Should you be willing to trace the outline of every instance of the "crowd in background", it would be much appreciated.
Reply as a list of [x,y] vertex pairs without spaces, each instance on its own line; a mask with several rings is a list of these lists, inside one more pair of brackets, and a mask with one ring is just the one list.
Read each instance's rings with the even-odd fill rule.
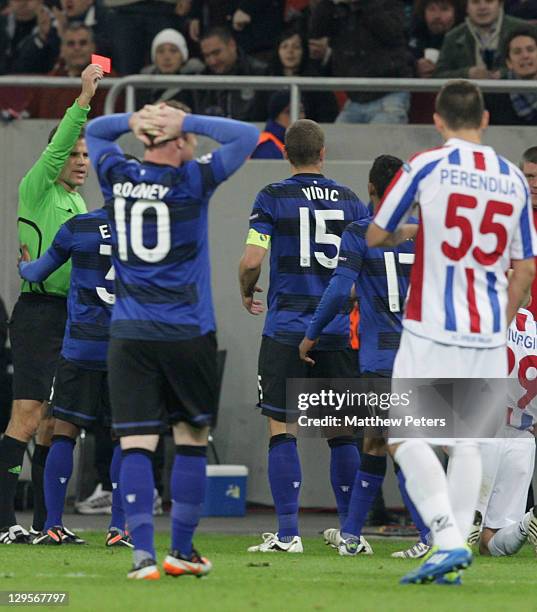
[[[424,78],[537,79],[537,0],[328,0],[6,0],[0,16],[0,74],[46,74],[54,76],[79,76],[94,52],[112,57],[112,76],[135,74],[192,75],[285,75],[387,78],[412,77]],[[321,122],[376,123],[398,123],[430,121],[431,95],[402,92],[326,92],[303,92],[302,109],[304,116]],[[272,121],[285,128],[289,100],[279,91],[183,89],[177,86],[137,91],[137,105],[164,98],[182,101],[196,113],[226,116],[249,121]],[[73,95],[69,90],[56,89],[44,96],[41,89],[1,88],[0,107],[34,118],[60,118]],[[493,124],[537,125],[537,93],[491,95],[487,100]],[[102,88],[93,103],[92,115],[102,114],[106,91]]]

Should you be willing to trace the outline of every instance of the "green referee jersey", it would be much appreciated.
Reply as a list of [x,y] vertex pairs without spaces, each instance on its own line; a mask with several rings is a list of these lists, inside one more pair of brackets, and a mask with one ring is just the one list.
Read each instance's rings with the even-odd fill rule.
[[[82,108],[76,102],[67,110],[52,140],[34,165],[23,178],[19,187],[18,224],[19,243],[27,245],[32,260],[36,259],[48,249],[61,225],[75,215],[87,212],[86,205],[80,193],[67,191],[63,186],[56,182],[79,137],[81,129],[86,121],[90,107]],[[22,282],[21,291],[66,297],[68,291],[72,264],[68,261],[41,283]]]

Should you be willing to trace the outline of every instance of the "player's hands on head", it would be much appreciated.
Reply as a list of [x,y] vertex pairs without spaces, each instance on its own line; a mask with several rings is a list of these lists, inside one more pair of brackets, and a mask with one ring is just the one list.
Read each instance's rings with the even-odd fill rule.
[[161,135],[154,137],[155,144],[176,138],[177,138],[183,133],[183,123],[187,113],[179,109],[171,107],[163,103],[162,103],[157,106],[156,116],[158,125],[161,131]]
[[147,146],[152,146],[155,142],[155,138],[162,135],[161,124],[162,126],[162,121],[159,117],[158,112],[158,106],[154,105],[145,105],[141,110],[132,114],[129,121],[129,125],[135,136]]
[[186,113],[183,111],[169,106],[164,103],[157,105],[146,105],[139,111],[133,114],[130,119],[129,124],[136,137],[148,146],[157,145],[168,140],[172,140],[181,136],[183,123]]
[[263,292],[262,288],[256,285],[253,290],[253,294],[250,296],[242,296],[243,305],[248,312],[253,315],[261,315],[265,310],[264,303],[260,300],[253,299],[256,292]]
[[104,76],[103,69],[98,64],[89,64],[83,71],[81,75],[82,87],[82,91],[79,100],[82,106],[87,106],[95,94],[98,83]]
[[306,337],[304,337],[299,346],[299,353],[300,359],[304,361],[311,366],[315,366],[315,361],[310,357],[308,355],[309,352],[314,349],[318,342],[318,339],[312,340]]

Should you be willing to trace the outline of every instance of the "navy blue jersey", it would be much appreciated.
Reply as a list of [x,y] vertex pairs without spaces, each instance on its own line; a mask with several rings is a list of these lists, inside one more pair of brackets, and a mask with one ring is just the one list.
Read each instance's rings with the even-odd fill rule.
[[113,262],[116,273],[116,302],[111,323],[111,336],[119,338],[172,341],[193,338],[215,330],[215,319],[211,294],[208,229],[208,201],[216,186],[225,178],[218,151],[201,161],[190,161],[179,168],[128,159],[119,151],[112,151],[102,156],[97,168],[100,184],[104,195],[112,229]]
[[[266,186],[257,196],[250,219],[250,227],[259,233],[271,236],[270,273],[270,284],[268,294],[268,309],[263,334],[281,343],[298,346],[336,266],[342,233],[349,223],[368,216],[367,208],[351,190],[319,174],[297,174],[283,181]],[[317,349],[322,350],[338,350],[349,346],[349,302],[342,306],[339,313],[323,331]]]
[[414,241],[407,241],[395,247],[385,248],[371,248],[367,246],[365,235],[372,217],[349,224],[342,236],[338,265],[335,274],[346,276],[354,281],[360,312],[359,334],[360,338],[360,372],[369,372],[387,376],[391,375],[394,360],[399,346],[402,329],[403,307],[409,285],[410,270],[414,259]]
[[[72,268],[68,300],[68,314],[61,355],[83,368],[101,370],[106,370],[106,359],[108,344],[110,320],[114,301],[114,282],[111,258],[111,238],[106,211],[102,208],[90,213],[76,216],[67,221],[57,233],[51,246],[46,253],[57,267],[71,258]],[[27,269],[31,267],[36,262],[32,262]]]

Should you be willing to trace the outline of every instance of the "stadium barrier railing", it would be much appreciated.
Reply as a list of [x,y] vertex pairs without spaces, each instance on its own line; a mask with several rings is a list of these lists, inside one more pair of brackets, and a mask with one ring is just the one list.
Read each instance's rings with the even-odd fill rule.
[[[296,120],[299,114],[300,98],[300,91],[354,91],[377,92],[436,92],[447,80],[443,79],[349,78],[245,76],[233,76],[132,75],[120,78],[105,78],[99,86],[109,90],[105,103],[105,115],[114,112],[116,102],[121,93],[125,90],[125,111],[135,111],[135,93],[137,89],[179,86],[185,89],[212,89],[229,90],[252,89],[259,90],[290,89],[291,120]],[[6,86],[57,88],[79,87],[81,79],[68,77],[53,77],[41,75],[10,75],[0,77],[0,87]],[[533,81],[505,80],[475,80],[484,93],[535,93],[536,86]]]
[[[226,90],[239,89],[269,90],[290,88],[290,112],[292,122],[298,118],[300,105],[300,91],[355,91],[378,92],[436,92],[448,79],[350,78],[245,76],[196,76],[131,75],[117,80],[108,93],[105,103],[105,114],[112,113],[118,97],[125,88],[126,96],[126,111],[135,110],[135,93],[136,88],[180,87],[186,89],[215,89]],[[524,93],[535,92],[536,85],[531,81],[499,80],[475,80],[484,93]]]

